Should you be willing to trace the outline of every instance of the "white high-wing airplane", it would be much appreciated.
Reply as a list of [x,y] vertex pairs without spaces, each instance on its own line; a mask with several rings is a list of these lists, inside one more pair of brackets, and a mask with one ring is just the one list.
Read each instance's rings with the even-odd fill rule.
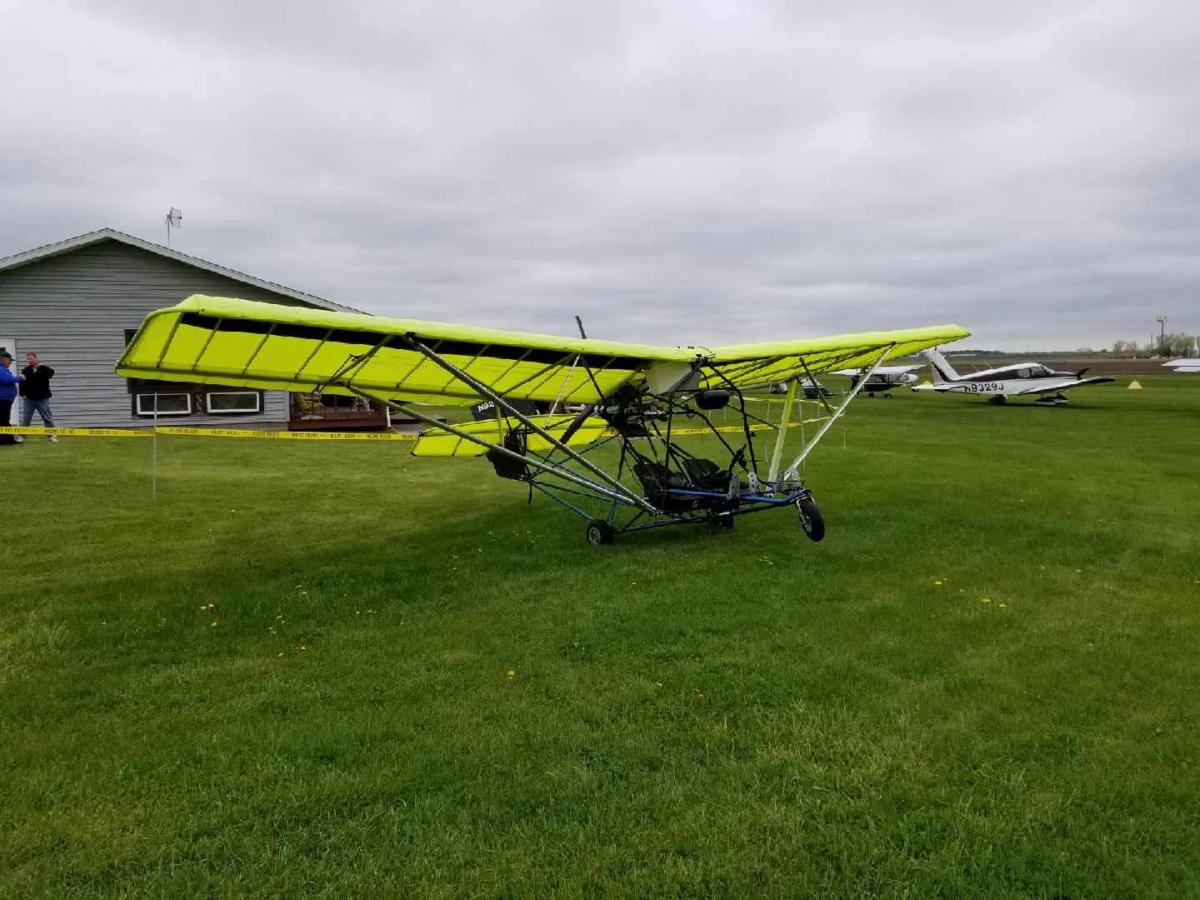
[[1175,373],[1182,374],[1200,374],[1200,358],[1191,358],[1189,359],[1177,359],[1166,362],[1163,365],[1172,369]]
[[1041,405],[1061,405],[1069,402],[1062,392],[1082,385],[1108,383],[1116,380],[1109,376],[1083,377],[1086,368],[1077,373],[1057,372],[1039,363],[1025,362],[964,374],[957,373],[941,354],[935,350],[926,350],[919,355],[928,360],[933,374],[933,383],[913,386],[912,390],[963,393],[985,395],[992,404],[1004,404],[1009,396],[1038,396],[1037,403]]
[[[919,377],[914,373],[921,365],[908,365],[906,366],[878,366],[863,387],[861,391],[871,397],[880,393],[886,398],[890,398],[892,389],[915,384]],[[835,371],[833,374],[849,377],[851,381],[851,388],[856,386],[866,369],[846,369]]]

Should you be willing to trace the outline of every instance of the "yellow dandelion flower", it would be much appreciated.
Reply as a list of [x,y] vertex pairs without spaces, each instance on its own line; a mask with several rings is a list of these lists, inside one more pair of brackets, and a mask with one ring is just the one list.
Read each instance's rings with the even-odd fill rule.
[[989,604],[992,602],[990,598],[981,598],[980,602],[982,603]]
[[505,676],[511,679],[515,678],[516,673],[514,669],[508,669]]
[[1007,604],[1004,602],[1000,602],[998,605],[999,608],[1007,608]]
[[941,586],[943,585],[943,581],[941,580],[934,580],[933,583],[934,586]]
[[219,621],[215,620],[211,623],[210,627],[214,628],[218,627],[219,623]]

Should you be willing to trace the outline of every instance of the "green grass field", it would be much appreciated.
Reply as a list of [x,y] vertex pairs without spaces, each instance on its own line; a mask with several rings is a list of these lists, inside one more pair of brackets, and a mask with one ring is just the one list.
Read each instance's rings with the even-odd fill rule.
[[159,498],[150,502],[149,441],[74,438],[0,448],[8,478],[8,568],[0,601],[0,896],[256,896],[727,895],[1163,897],[1200,896],[1200,658],[1200,378],[1166,377],[1077,392],[1071,408],[992,407],[972,398],[904,394],[891,401],[860,399],[807,470],[830,528],[824,544],[808,543],[790,511],[746,518],[730,531],[667,529],[589,548],[580,521],[492,476],[487,462],[413,460],[404,445],[160,439]]

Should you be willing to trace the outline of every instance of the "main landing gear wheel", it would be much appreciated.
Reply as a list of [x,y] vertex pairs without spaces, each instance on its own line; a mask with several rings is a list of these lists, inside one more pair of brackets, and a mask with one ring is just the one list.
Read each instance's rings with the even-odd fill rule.
[[730,529],[734,527],[734,517],[729,514],[723,514],[710,517],[710,524],[715,528],[726,529]]
[[801,525],[806,535],[814,542],[820,542],[825,535],[825,524],[822,516],[814,500],[810,497],[803,497],[795,501]]
[[600,519],[593,519],[588,524],[586,530],[586,539],[588,543],[595,546],[611,544],[614,536],[614,531],[607,521]]
[[997,394],[989,398],[988,402],[993,405],[1004,405],[1006,402],[1006,395],[1001,394]]

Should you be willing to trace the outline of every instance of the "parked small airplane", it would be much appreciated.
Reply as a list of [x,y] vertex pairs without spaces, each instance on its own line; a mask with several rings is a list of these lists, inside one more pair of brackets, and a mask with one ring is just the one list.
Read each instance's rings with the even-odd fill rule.
[[[919,377],[914,373],[921,365],[892,366],[882,366],[876,367],[873,374],[866,381],[861,391],[871,397],[880,394],[886,398],[890,398],[892,389],[915,384]],[[832,373],[850,378],[852,388],[856,386],[867,368],[838,370]]]
[[1200,374],[1200,358],[1195,358],[1185,359],[1181,358],[1166,362],[1162,365],[1171,369],[1178,374]]
[[1038,395],[1037,405],[1062,405],[1069,402],[1062,392],[1082,385],[1114,382],[1114,377],[1098,376],[1083,378],[1086,368],[1076,373],[1057,372],[1039,363],[1025,362],[960,375],[937,350],[925,350],[918,355],[928,360],[933,376],[933,383],[912,386],[912,390],[963,393],[986,395],[991,404],[1004,404],[1008,397]]

